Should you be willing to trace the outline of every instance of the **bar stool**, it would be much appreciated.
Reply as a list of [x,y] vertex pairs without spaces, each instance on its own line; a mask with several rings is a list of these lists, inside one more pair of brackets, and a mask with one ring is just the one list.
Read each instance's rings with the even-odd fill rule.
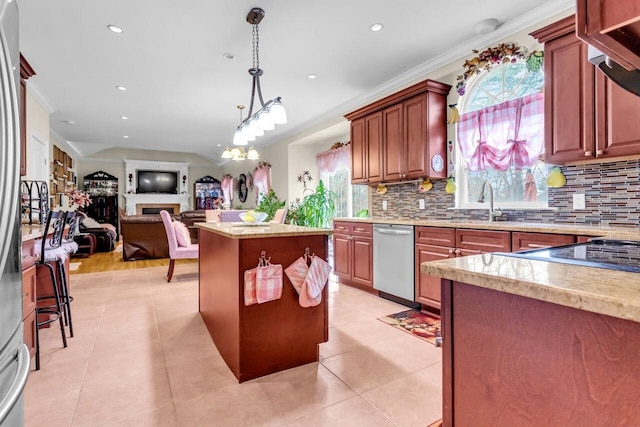
[[[39,370],[40,366],[40,353],[39,330],[41,326],[47,325],[59,320],[63,347],[67,347],[66,335],[63,321],[61,300],[59,290],[59,286],[56,271],[53,264],[58,263],[60,259],[64,260],[67,255],[65,250],[62,246],[63,235],[65,228],[66,216],[66,212],[62,211],[50,211],[48,215],[45,227],[45,236],[41,239],[40,252],[36,264],[37,269],[46,268],[49,272],[49,276],[51,281],[52,295],[37,295],[37,301],[53,300],[53,304],[46,306],[36,306],[36,349],[35,370]],[[58,269],[58,274],[64,271]],[[40,319],[45,316],[44,320]]]
[[74,337],[70,303],[73,301],[73,297],[69,295],[69,284],[67,280],[67,274],[65,264],[66,259],[70,258],[72,253],[78,252],[78,243],[74,241],[79,228],[79,223],[80,217],[75,211],[71,211],[66,214],[65,229],[66,233],[62,243],[62,247],[66,253],[66,257],[62,257],[57,260],[60,282],[60,290],[59,290],[65,325],[69,326],[69,331],[70,337]]

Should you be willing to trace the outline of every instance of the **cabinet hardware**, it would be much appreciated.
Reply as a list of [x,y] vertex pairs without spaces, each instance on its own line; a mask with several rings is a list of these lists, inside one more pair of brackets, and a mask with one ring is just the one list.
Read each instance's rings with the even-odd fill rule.
[[600,156],[605,154],[605,151],[603,150],[597,150],[596,152],[596,156]]
[[585,157],[591,157],[593,156],[593,152],[591,151],[585,151]]
[[527,246],[531,248],[548,248],[549,246],[550,245],[539,244],[529,243]]
[[24,298],[29,296],[29,293],[23,293],[22,296]]

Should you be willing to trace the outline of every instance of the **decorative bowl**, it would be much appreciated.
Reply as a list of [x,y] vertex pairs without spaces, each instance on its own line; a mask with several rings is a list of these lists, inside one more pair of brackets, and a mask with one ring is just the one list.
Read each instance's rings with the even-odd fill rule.
[[240,215],[240,218],[244,223],[249,224],[256,224],[261,223],[267,218],[268,214],[263,212],[249,211],[246,212]]

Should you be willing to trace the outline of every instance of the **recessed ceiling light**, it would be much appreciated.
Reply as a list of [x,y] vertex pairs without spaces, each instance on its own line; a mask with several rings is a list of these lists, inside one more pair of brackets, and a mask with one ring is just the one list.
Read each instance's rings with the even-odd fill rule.
[[309,74],[307,75],[308,79],[316,79],[317,77],[317,75],[315,74]]
[[478,34],[486,34],[492,32],[496,29],[499,24],[499,20],[491,18],[493,19],[487,19],[477,22],[474,27],[474,31]]
[[128,117],[126,116],[121,116],[120,118],[123,120],[128,120]]
[[375,23],[370,26],[370,30],[373,32],[377,32],[381,31],[384,27],[385,26],[381,23]]
[[75,121],[71,120],[65,120],[63,121],[62,122],[69,125],[75,125],[76,123]]
[[130,137],[128,135],[124,135],[123,137],[124,139],[128,139]]
[[117,89],[121,91],[126,91],[127,89],[126,87],[122,86],[116,86],[116,90]]
[[217,144],[217,147],[221,147],[221,144]]
[[115,33],[120,34],[124,32],[124,30],[120,27],[116,25],[111,24],[106,27],[111,31]]
[[235,59],[235,55],[231,53],[225,53],[224,52],[223,57],[228,60],[233,60]]

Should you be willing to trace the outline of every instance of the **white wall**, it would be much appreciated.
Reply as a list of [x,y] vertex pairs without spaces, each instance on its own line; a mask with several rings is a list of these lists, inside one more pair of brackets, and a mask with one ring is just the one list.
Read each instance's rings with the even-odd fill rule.
[[[52,157],[52,144],[49,143],[49,113],[36,99],[29,90],[27,90],[26,99],[26,126],[25,124],[27,147],[26,146],[27,169],[25,179],[34,179],[30,164],[31,149],[30,148],[33,135],[39,140],[49,145],[47,164],[49,164]],[[49,177],[50,168],[47,174]]]

